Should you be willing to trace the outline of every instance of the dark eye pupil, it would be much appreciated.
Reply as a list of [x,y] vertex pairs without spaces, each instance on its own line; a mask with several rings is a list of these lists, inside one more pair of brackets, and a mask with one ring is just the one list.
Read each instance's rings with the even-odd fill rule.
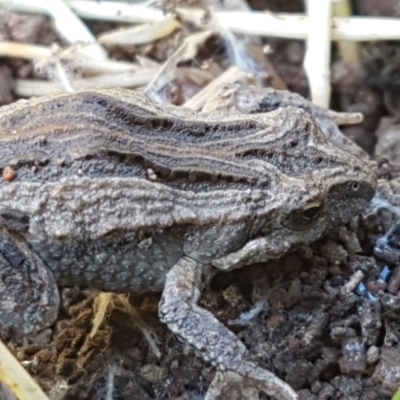
[[307,219],[310,220],[316,217],[318,214],[320,210],[320,207],[318,206],[314,207],[311,207],[303,211],[302,216]]

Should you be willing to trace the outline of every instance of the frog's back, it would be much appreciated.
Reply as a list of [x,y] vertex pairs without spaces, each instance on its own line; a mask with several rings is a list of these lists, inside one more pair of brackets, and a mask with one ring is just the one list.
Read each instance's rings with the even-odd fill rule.
[[15,172],[15,179],[0,181],[0,214],[7,228],[20,234],[52,270],[60,284],[93,286],[107,290],[161,290],[166,272],[185,254],[205,264],[239,249],[249,241],[266,232],[266,223],[271,231],[292,211],[318,198],[323,200],[333,185],[362,178],[364,165],[355,157],[342,151],[326,141],[312,119],[304,111],[291,108],[258,115],[229,114],[213,115],[197,113],[177,107],[152,104],[142,95],[124,91],[89,91],[27,102],[5,108],[0,115],[0,168],[9,167]]

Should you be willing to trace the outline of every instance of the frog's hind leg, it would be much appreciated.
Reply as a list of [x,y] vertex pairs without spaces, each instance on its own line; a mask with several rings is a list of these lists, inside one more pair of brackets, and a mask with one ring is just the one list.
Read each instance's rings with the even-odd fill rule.
[[53,274],[43,262],[26,244],[21,237],[8,231],[5,227],[0,224],[0,326],[11,329],[19,334],[27,334],[38,331],[52,324],[57,316],[60,301],[59,292]]
[[200,295],[200,286],[204,265],[184,256],[167,274],[165,287],[159,308],[159,313],[161,321],[167,324],[169,328],[197,350],[205,360],[210,362],[224,372],[218,372],[207,394],[206,400],[210,400],[220,398],[221,392],[227,388],[239,388],[245,396],[245,390],[262,391],[279,400],[294,400],[298,398],[294,390],[271,372],[260,367],[248,360],[248,351],[241,341],[209,312],[196,304]]

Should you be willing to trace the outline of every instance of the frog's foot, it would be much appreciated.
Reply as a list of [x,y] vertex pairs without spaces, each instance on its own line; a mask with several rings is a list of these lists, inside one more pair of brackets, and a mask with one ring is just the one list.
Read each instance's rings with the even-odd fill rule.
[[9,232],[4,226],[0,225],[0,325],[22,334],[27,334],[38,331],[50,325],[55,321],[58,312],[60,299],[58,289],[53,274],[36,254],[32,252],[20,237]]
[[159,313],[161,321],[167,324],[170,329],[201,353],[202,357],[225,372],[217,374],[216,378],[212,384],[206,398],[208,400],[225,397],[224,391],[239,388],[246,397],[245,393],[262,391],[279,400],[296,400],[298,397],[292,388],[272,373],[259,367],[248,360],[248,351],[242,342],[210,313],[196,304],[200,295],[200,286],[204,265],[184,256],[167,274],[166,284],[159,308]]

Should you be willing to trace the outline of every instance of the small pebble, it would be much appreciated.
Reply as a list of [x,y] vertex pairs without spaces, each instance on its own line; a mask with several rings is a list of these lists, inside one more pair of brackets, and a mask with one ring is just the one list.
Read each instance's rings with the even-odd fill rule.
[[12,167],[7,166],[7,167],[4,168],[3,173],[3,179],[8,182],[12,182],[16,177],[17,175],[15,171]]
[[375,364],[379,359],[379,349],[377,346],[373,345],[369,347],[367,351],[367,364]]
[[350,293],[353,292],[360,282],[364,279],[364,275],[363,272],[358,270],[352,275],[347,283],[341,288],[340,293],[343,297]]
[[341,372],[345,374],[352,375],[361,374],[366,370],[367,360],[365,347],[361,338],[355,337],[347,340],[342,344],[342,356],[339,360],[339,364]]

